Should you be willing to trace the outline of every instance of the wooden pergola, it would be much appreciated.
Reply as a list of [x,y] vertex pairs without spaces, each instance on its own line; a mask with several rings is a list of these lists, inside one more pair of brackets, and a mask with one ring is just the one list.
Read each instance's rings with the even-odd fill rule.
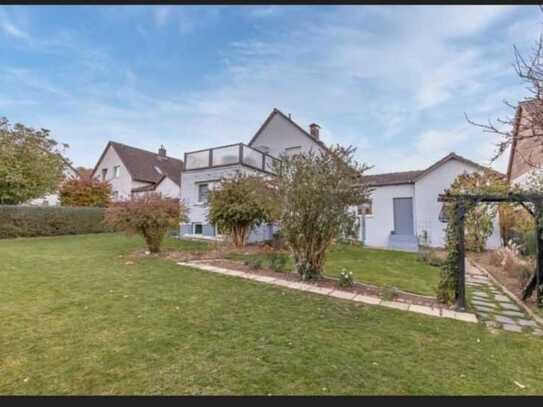
[[531,296],[534,290],[536,290],[536,304],[542,304],[543,264],[543,195],[531,193],[485,194],[480,195],[474,194],[456,194],[448,193],[438,195],[438,201],[445,203],[455,203],[456,210],[455,213],[458,223],[457,250],[457,280],[455,296],[457,310],[466,310],[465,287],[465,254],[464,231],[464,221],[466,213],[466,203],[473,204],[484,203],[498,203],[505,202],[518,204],[524,207],[533,217],[535,222],[536,252],[536,265],[535,270],[523,290],[522,300],[524,301]]

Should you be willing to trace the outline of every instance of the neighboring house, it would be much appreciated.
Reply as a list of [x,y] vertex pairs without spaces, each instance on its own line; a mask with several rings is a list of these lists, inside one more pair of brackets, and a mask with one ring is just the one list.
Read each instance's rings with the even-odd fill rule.
[[[538,117],[536,121],[542,122],[543,110],[537,101],[532,100],[520,102],[517,108],[514,122],[512,143],[511,147],[507,172],[507,178],[511,184],[525,185],[529,176],[535,172],[539,172],[543,167],[543,153],[541,137],[543,135],[543,131],[539,135],[535,130],[533,123],[533,118]],[[536,137],[532,136],[536,133]]]
[[[365,214],[362,219],[361,239],[369,246],[395,248],[409,250],[417,250],[418,244],[425,244],[432,247],[444,247],[446,239],[446,223],[442,223],[439,218],[443,203],[437,201],[438,195],[444,192],[452,184],[456,177],[464,173],[470,173],[484,170],[484,167],[454,153],[451,153],[424,170],[371,175],[364,176],[363,180],[373,188],[371,204],[364,208]],[[496,248],[500,246],[499,227],[495,218],[494,225],[494,232],[487,242],[487,248]]]
[[93,177],[110,183],[112,187],[112,201],[119,201],[129,199],[134,194],[143,194],[147,192],[160,192],[164,197],[180,198],[181,174],[183,164],[182,160],[166,156],[166,150],[163,145],[156,153],[110,141],[105,148],[92,173]]
[[[58,188],[59,190],[62,183],[58,187],[57,191],[51,194],[47,194],[39,198],[34,199],[27,202],[26,205],[37,206],[59,206],[60,204],[59,193]],[[66,180],[79,177],[79,173],[68,161],[64,160],[65,164],[63,172],[64,176],[64,180]]]
[[[274,164],[284,155],[288,156],[309,151],[328,151],[327,147],[319,138],[319,126],[313,122],[307,131],[278,109],[274,109],[255,134],[247,145],[240,143],[185,153],[185,166],[182,174],[181,191],[181,198],[189,208],[189,221],[181,226],[181,235],[214,238],[218,234],[216,228],[207,221],[207,195],[222,178],[227,178],[237,173],[267,176],[274,176]],[[252,232],[248,241],[269,240],[274,229],[272,225],[265,225]]]

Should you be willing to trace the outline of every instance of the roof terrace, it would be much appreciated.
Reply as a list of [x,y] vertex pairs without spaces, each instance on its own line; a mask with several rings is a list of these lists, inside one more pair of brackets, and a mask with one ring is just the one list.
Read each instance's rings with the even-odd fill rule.
[[256,170],[275,175],[277,173],[280,160],[270,155],[252,148],[242,143],[235,144],[196,151],[185,153],[184,158],[184,171],[189,171],[225,167],[235,165],[242,165]]

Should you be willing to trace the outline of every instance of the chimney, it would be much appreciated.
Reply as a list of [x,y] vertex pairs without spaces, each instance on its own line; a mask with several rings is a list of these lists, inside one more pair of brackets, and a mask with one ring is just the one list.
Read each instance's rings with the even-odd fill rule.
[[314,123],[313,123],[309,125],[310,133],[315,139],[319,139],[319,131],[320,127],[318,124]]
[[167,153],[165,148],[162,144],[158,151],[158,155],[163,158],[166,158],[166,153]]

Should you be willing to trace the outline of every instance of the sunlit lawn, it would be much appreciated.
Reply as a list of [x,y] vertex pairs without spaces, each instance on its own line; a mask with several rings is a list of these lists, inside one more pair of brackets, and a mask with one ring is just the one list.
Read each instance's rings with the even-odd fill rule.
[[[325,274],[336,278],[342,270],[351,271],[356,282],[357,281],[383,287],[395,287],[407,291],[424,295],[434,295],[439,279],[439,269],[420,262],[415,253],[368,248],[355,244],[336,244],[329,252],[325,266]],[[246,255],[241,253],[228,254],[228,258],[241,260],[258,257],[262,258],[265,267],[267,263],[267,255]],[[288,268],[293,269],[293,261],[289,259]]]
[[[464,394],[543,393],[541,377],[542,339],[522,334],[501,332],[493,334],[483,326],[344,301],[178,266],[174,261],[153,257],[127,257],[143,245],[140,239],[111,234],[0,241],[0,394]],[[167,245],[183,248],[186,243],[170,240]],[[191,243],[204,251],[206,245]],[[522,390],[515,381],[527,387]]]

